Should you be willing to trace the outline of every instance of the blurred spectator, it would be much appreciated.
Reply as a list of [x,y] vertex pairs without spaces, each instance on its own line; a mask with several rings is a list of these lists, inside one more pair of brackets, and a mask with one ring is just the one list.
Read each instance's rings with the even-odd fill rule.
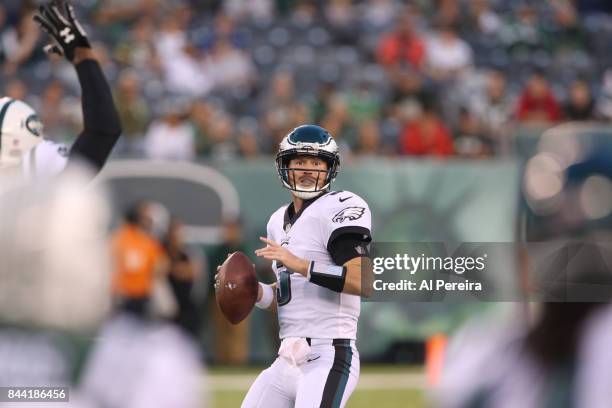
[[227,0],[223,2],[223,9],[225,14],[239,21],[249,20],[251,19],[257,21],[270,21],[274,16],[275,11],[274,6],[274,2],[271,0],[252,0],[248,1],[240,0]]
[[68,143],[73,141],[77,136],[81,129],[80,118],[81,114],[80,110],[80,106],[77,99],[73,97],[68,97],[62,84],[58,81],[53,81],[45,87],[42,97],[40,109],[38,110],[41,121],[45,124],[45,135],[51,140]]
[[219,42],[229,43],[230,48],[245,49],[248,47],[248,38],[245,32],[240,29],[235,19],[226,14],[220,13],[214,19],[212,30],[211,30],[196,40],[197,46],[202,49],[208,51],[214,48],[217,44]]
[[269,89],[269,94],[265,96],[263,103],[264,121],[266,131],[272,141],[280,140],[283,137],[291,130],[299,124],[296,121],[296,111],[302,108],[295,92],[295,85],[292,72],[288,71],[278,71],[274,75],[271,81]]
[[112,242],[112,252],[115,269],[113,276],[113,292],[117,299],[120,308],[125,311],[141,317],[149,317],[150,309],[150,303],[156,280],[167,273],[167,259],[161,243],[151,234],[155,230],[167,230],[167,224],[163,222],[164,215],[160,214],[159,207],[147,202],[142,202],[133,206],[126,211],[124,218],[124,224],[113,233]]
[[315,2],[311,0],[288,0],[282,1],[280,2],[289,3],[294,3],[294,7],[292,8],[290,18],[295,25],[302,26],[308,26],[313,24],[316,19],[317,15],[317,8]]
[[581,15],[582,14],[584,15],[595,14],[604,14],[602,13],[612,14],[612,4],[606,0],[582,0],[576,3]]
[[588,83],[583,80],[576,80],[571,84],[569,92],[569,99],[565,107],[565,119],[577,121],[586,121],[594,119],[595,109],[595,103],[592,97]]
[[245,158],[254,158],[260,155],[260,149],[257,134],[258,129],[257,122],[254,118],[245,117],[240,120],[237,125],[237,130],[238,148],[241,156]]
[[400,152],[405,155],[421,156],[425,156],[429,155],[443,157],[450,156],[454,154],[452,135],[445,124],[441,120],[430,101],[426,101],[423,105],[423,112],[414,119],[406,124],[403,129],[400,136]]
[[198,156],[200,157],[209,155],[211,147],[210,132],[212,125],[213,118],[215,114],[212,107],[206,101],[198,100],[192,104],[191,109],[190,118],[195,130],[196,150]]
[[143,71],[157,73],[161,70],[160,62],[157,56],[155,47],[153,41],[155,37],[155,25],[154,20],[146,17],[140,17],[134,24],[129,31],[128,38],[118,43],[114,50],[114,57],[122,64],[138,70],[143,75]]
[[339,147],[341,156],[344,157],[349,157],[352,147],[356,145],[355,125],[351,120],[349,113],[349,107],[345,98],[338,95],[331,99],[326,116],[321,120],[321,125],[333,135]]
[[242,89],[244,94],[249,94],[254,84],[256,77],[255,67],[248,54],[241,50],[235,47],[232,43],[225,39],[218,39],[206,57],[204,67],[206,72],[208,72],[208,76],[212,82],[213,89]]
[[570,54],[571,57],[576,52],[586,52],[588,43],[587,35],[582,27],[576,11],[571,2],[567,1],[554,3],[553,7],[555,24],[545,25],[544,28],[548,37],[548,44],[551,51],[558,55]]
[[333,98],[336,96],[336,88],[333,82],[329,81],[324,81],[318,85],[318,87],[314,95],[310,108],[310,113],[313,123],[320,123],[326,115]]
[[454,142],[454,147],[457,155],[466,158],[483,158],[492,155],[491,141],[485,133],[477,117],[469,109],[462,108],[460,112],[459,119]]
[[0,62],[2,68],[2,72],[6,75],[11,75],[17,72],[20,66],[24,64],[33,54],[39,38],[39,31],[32,18],[36,9],[36,5],[34,1],[30,0],[26,0],[21,2],[18,16],[12,22],[4,6],[0,5]]
[[405,11],[397,17],[394,30],[383,37],[380,42],[377,49],[377,60],[385,69],[389,79],[396,89],[396,100],[400,99],[402,95],[411,95],[417,93],[420,89],[422,85],[421,73],[426,59],[426,49],[425,44],[421,37],[414,27],[413,16],[409,11]]
[[324,16],[336,43],[339,44],[355,45],[359,42],[359,37],[356,33],[357,15],[357,11],[353,4],[353,0],[332,0],[325,3],[323,12]]
[[355,153],[358,156],[362,158],[366,157],[373,158],[381,154],[381,138],[380,131],[376,120],[369,120],[368,121],[364,121],[359,125],[358,134],[358,144]]
[[551,89],[548,81],[542,72],[539,71],[532,74],[525,86],[519,98],[517,108],[517,118],[520,122],[540,125],[558,122],[561,118],[561,110],[556,98]]
[[509,95],[507,89],[507,79],[503,72],[495,70],[487,72],[485,84],[482,91],[472,96],[471,101],[470,108],[482,126],[484,133],[498,144],[502,143],[509,124],[513,114],[514,104]]
[[176,219],[172,219],[169,226],[167,234],[164,240],[164,248],[169,261],[168,274],[168,278],[177,302],[178,309],[173,321],[179,326],[196,339],[201,325],[202,315],[193,298],[193,292],[194,282],[198,279],[198,275],[201,271],[201,266],[197,264],[184,241],[183,232],[183,225]]
[[196,47],[188,41],[187,34],[179,13],[174,12],[168,15],[163,19],[156,43],[156,51],[161,62],[166,88],[170,92],[193,97],[199,97],[208,93],[213,88],[213,82],[208,71],[203,68],[201,56]]
[[496,12],[491,7],[489,0],[470,0],[469,5],[469,18],[466,23],[470,25],[463,28],[467,31],[471,31],[476,27],[480,33],[487,35],[495,35],[500,28],[502,23],[500,18]]
[[190,161],[195,158],[195,132],[192,126],[187,120],[187,108],[183,102],[171,99],[164,102],[161,113],[161,118],[154,121],[148,128],[145,138],[145,148],[147,156],[152,159],[163,160],[179,160]]
[[2,5],[0,5],[0,64],[4,64],[8,58],[8,55],[12,46],[14,46],[15,38],[15,32],[13,28],[8,23],[8,18],[5,7]]
[[141,94],[140,83],[139,79],[135,71],[131,70],[124,70],[119,77],[115,97],[117,109],[122,123],[123,135],[120,146],[117,148],[125,154],[138,155],[142,155],[144,148],[144,136],[151,119],[151,114],[147,102]]
[[[418,33],[414,29],[412,14],[406,11],[397,17],[394,30],[383,37],[378,45],[377,54],[377,60],[387,71],[389,77],[394,84],[401,87],[404,92],[413,92],[420,87],[420,83],[416,75],[421,69],[425,62],[426,52],[425,44]],[[411,86],[409,86],[409,81],[404,77],[413,77]]]
[[395,0],[368,0],[367,1],[359,5],[359,15],[362,16],[362,21],[366,29],[370,29],[375,32],[386,28],[390,26],[395,18],[399,13],[399,6]]
[[597,115],[605,120],[612,121],[612,68],[608,68],[604,73],[599,97],[597,101]]
[[98,8],[96,12],[96,18],[98,23],[108,26],[117,23],[128,22],[140,17],[147,16],[154,16],[157,8],[159,5],[157,0],[101,0]]
[[243,364],[247,361],[249,354],[249,334],[250,316],[237,325],[233,325],[227,321],[221,312],[215,301],[214,290],[214,274],[216,274],[216,267],[222,265],[230,253],[239,251],[245,252],[246,248],[243,239],[243,227],[240,219],[229,219],[224,221],[222,228],[222,243],[208,252],[209,265],[211,265],[210,287],[209,290],[211,294],[209,307],[214,323],[213,331],[215,339],[215,348],[212,354],[218,363],[223,364]]
[[458,26],[460,17],[459,2],[458,0],[438,0],[431,3],[435,4],[435,19],[440,23],[445,26]]
[[514,56],[520,56],[525,59],[532,52],[543,48],[543,41],[540,30],[538,14],[536,8],[532,5],[524,3],[516,6],[515,16],[504,23],[499,32],[499,40],[505,45],[507,50]]
[[25,82],[16,78],[9,81],[4,87],[3,94],[11,98],[23,100],[27,98],[28,94],[28,90]]
[[381,101],[378,93],[374,91],[374,85],[367,81],[361,80],[356,84],[346,96],[348,107],[348,111],[351,121],[358,123],[362,121],[366,121],[376,119],[379,117],[381,110]]
[[428,39],[426,51],[427,72],[435,81],[448,81],[456,79],[468,69],[472,64],[472,51],[469,45],[458,36],[456,25],[448,23],[443,23],[432,37]]
[[238,155],[238,146],[235,137],[235,127],[231,117],[226,113],[218,113],[213,119],[208,133],[210,142],[209,157],[219,161],[227,161],[236,158]]

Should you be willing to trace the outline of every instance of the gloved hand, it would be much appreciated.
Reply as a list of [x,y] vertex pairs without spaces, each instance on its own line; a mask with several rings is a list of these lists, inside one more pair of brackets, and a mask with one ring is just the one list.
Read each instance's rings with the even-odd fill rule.
[[76,48],[92,48],[85,32],[75,16],[73,7],[69,2],[64,3],[65,17],[60,11],[56,5],[49,4],[40,6],[38,13],[34,15],[33,20],[46,32],[51,36],[53,43],[44,47],[45,52],[50,53],[55,53],[65,57],[71,62],[73,62]]

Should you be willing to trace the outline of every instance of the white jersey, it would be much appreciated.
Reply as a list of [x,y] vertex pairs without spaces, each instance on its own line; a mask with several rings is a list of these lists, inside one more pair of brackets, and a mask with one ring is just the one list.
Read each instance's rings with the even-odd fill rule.
[[40,143],[25,153],[22,159],[21,165],[23,174],[27,179],[44,179],[52,177],[60,173],[65,168],[67,163],[69,150],[66,146],[52,142],[52,141],[45,140]]
[[[325,339],[341,338],[346,339],[356,339],[357,325],[360,309],[360,296],[335,292],[329,289],[312,283],[300,274],[293,273],[275,261],[272,266],[278,281],[277,297],[280,338],[293,337],[305,337]],[[371,224],[371,214],[367,203],[360,197],[348,191],[325,193],[306,206],[293,225],[288,224],[286,213],[288,205],[282,206],[271,217],[267,226],[268,238],[287,247],[292,253],[301,258],[326,264],[334,263],[328,251],[328,244],[343,233],[356,232],[370,236]]]

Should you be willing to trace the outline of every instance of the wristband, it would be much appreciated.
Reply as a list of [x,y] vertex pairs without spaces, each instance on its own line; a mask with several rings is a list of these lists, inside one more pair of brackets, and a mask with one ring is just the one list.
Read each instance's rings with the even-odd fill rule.
[[260,281],[259,285],[262,289],[262,295],[261,299],[257,302],[256,301],[255,306],[261,309],[268,309],[274,299],[274,292],[270,285],[262,284]]
[[343,290],[346,277],[346,267],[326,264],[319,262],[311,261],[307,275],[308,280],[313,283],[327,288],[336,292],[342,292]]

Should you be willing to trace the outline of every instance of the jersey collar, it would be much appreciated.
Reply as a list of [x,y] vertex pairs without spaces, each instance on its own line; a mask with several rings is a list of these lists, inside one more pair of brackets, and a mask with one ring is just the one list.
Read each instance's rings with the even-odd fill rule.
[[318,196],[308,200],[304,200],[303,204],[299,212],[296,213],[295,210],[294,203],[292,202],[288,205],[285,211],[284,216],[283,228],[285,232],[288,232],[298,219],[305,210],[308,207],[317,200],[326,195],[329,194],[329,191]]

